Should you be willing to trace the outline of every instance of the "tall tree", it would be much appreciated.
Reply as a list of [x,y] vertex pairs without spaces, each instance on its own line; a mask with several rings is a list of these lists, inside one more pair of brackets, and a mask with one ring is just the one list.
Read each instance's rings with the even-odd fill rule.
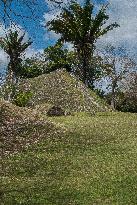
[[[20,37],[18,31],[14,31],[10,30],[9,31],[5,38],[1,38],[0,41],[0,47],[9,55],[10,59],[7,70],[7,84],[10,86],[14,85],[15,82],[17,82],[19,74],[21,69],[21,65],[22,61],[21,56],[28,47],[29,46],[32,44],[32,41],[28,40],[27,42],[23,42],[25,34],[25,33],[22,35]],[[9,99],[11,95],[11,92],[8,98]]]
[[[122,89],[119,90],[119,92],[117,92],[116,99],[116,109],[123,112],[130,112],[137,113],[137,71],[133,71],[135,72],[130,72],[128,76],[126,78],[123,85],[122,84]],[[107,99],[109,100],[108,97],[107,95]]]
[[122,47],[117,47],[119,48],[113,47],[115,46],[108,45],[104,54],[104,59],[103,57],[104,65],[104,72],[108,78],[108,82],[109,86],[111,89],[111,105],[114,110],[116,108],[116,104],[117,92],[120,91],[124,84],[124,82],[128,76],[130,72],[132,72],[136,65],[136,64],[130,57],[122,53],[124,52]]
[[[95,44],[97,40],[98,39],[112,29],[118,27],[118,24],[116,23],[111,24],[105,27],[106,26],[104,26],[109,18],[109,17],[106,13],[107,6],[103,6],[95,16],[93,10],[94,9],[94,5],[89,1],[91,0],[85,0],[85,3],[83,7],[79,4],[77,2],[73,2],[69,7],[67,10],[67,8],[63,8],[63,10],[57,18],[53,19],[54,20],[48,22],[47,25],[49,30],[52,30],[61,35],[61,36],[60,40],[64,42],[70,42],[74,44],[74,48],[75,48],[78,54],[80,61],[82,65],[82,74],[80,77],[83,82],[88,85],[89,78],[94,78],[95,73],[93,72],[89,72],[92,68],[90,61],[92,56],[95,49]],[[92,79],[91,84],[92,82],[91,88],[93,85],[93,80]],[[89,77],[89,73],[91,74]]]

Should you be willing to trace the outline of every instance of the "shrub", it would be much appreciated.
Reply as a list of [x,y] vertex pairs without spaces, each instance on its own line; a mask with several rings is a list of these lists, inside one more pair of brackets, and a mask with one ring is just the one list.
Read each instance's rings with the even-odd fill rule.
[[117,110],[124,112],[128,112],[137,113],[137,97],[135,96],[131,96],[133,95],[129,96],[124,96],[124,98],[122,102],[119,102],[116,108],[117,108]]
[[31,91],[24,91],[26,92],[22,91],[18,93],[17,93],[15,97],[14,98],[14,102],[13,100],[14,104],[15,104],[20,107],[25,107],[28,103],[31,98],[32,98],[33,94]]
[[[120,91],[116,93],[115,101],[116,105],[116,110],[123,112],[128,112],[137,113],[137,97],[136,93],[128,93],[120,92]],[[111,104],[111,93],[110,93],[106,95],[105,98],[107,100],[108,104]]]

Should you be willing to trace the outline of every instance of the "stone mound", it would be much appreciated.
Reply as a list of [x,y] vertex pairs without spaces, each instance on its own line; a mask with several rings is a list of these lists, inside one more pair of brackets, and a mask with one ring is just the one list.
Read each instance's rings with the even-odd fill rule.
[[46,138],[52,137],[63,131],[62,127],[57,126],[52,122],[48,119],[43,118],[41,115],[34,110],[26,108],[21,108],[11,104],[5,101],[0,101],[0,156],[4,156],[9,154],[18,152],[29,146],[38,142]]
[[85,85],[74,76],[73,76],[64,70],[58,70],[48,74],[44,74],[33,79],[28,79],[23,81],[20,85],[20,89],[25,90],[31,90],[33,93],[33,97],[30,103],[28,104],[33,107],[34,107],[38,105],[44,105],[44,103],[53,105],[61,107],[64,110],[68,112],[89,112],[91,113],[97,111],[107,111],[109,110],[109,106],[95,94],[92,90],[88,89]]

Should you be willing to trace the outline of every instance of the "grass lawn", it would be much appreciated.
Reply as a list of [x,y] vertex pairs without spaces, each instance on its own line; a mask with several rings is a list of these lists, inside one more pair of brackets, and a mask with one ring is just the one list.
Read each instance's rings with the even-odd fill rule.
[[61,124],[68,129],[66,133],[56,137],[56,136],[45,138],[43,141],[36,145],[31,146],[28,150],[14,156],[2,160],[2,168],[0,190],[0,205],[98,205],[104,205],[108,204],[113,205],[128,205],[137,204],[137,114],[121,113],[101,113],[91,116],[88,114],[81,113],[73,116],[50,118],[53,122]]

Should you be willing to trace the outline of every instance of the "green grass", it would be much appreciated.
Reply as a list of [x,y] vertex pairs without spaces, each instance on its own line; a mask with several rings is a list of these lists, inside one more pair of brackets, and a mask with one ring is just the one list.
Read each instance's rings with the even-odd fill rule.
[[90,114],[78,113],[74,116],[60,117],[49,118],[55,123],[59,123],[68,130],[66,133],[59,136],[50,136],[38,144],[31,146],[28,150],[16,155],[2,160],[2,167],[0,191],[1,205],[86,205],[104,205],[108,204],[113,205],[128,205],[137,204],[137,114],[121,113],[106,113],[99,113],[91,117]]

